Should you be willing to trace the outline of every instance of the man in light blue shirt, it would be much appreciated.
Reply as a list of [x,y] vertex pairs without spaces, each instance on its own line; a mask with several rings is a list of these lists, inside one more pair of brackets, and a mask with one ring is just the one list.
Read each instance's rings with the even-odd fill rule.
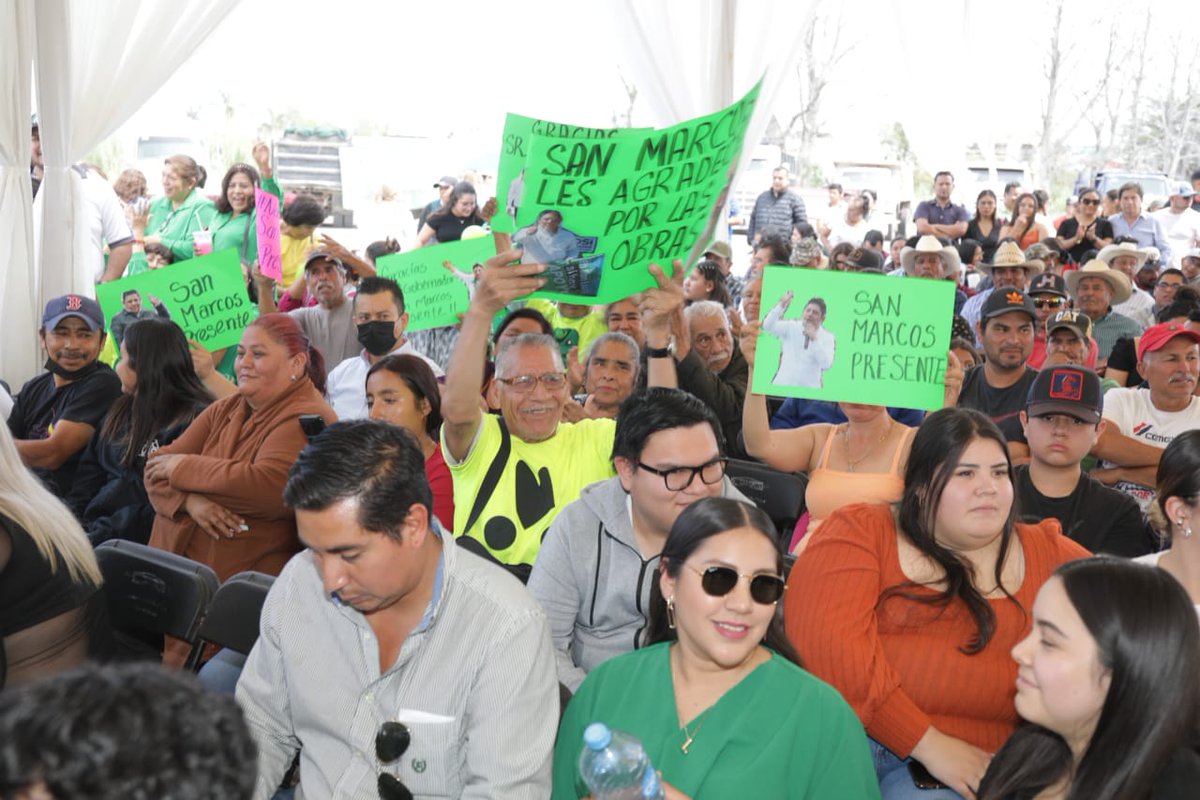
[[1128,236],[1136,239],[1140,247],[1154,247],[1158,249],[1163,263],[1170,263],[1172,252],[1160,223],[1155,219],[1142,213],[1143,190],[1139,183],[1131,182],[1121,186],[1119,190],[1119,200],[1120,212],[1109,217],[1109,221],[1113,227],[1114,237]]

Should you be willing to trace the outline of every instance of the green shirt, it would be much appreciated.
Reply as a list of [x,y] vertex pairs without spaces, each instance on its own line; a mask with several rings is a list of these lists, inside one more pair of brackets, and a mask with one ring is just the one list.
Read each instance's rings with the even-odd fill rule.
[[[256,209],[252,206],[248,214],[241,214],[234,216],[233,212],[217,213],[208,226],[212,236],[212,252],[233,248],[238,250],[240,260],[253,265],[258,260],[257,223]],[[273,194],[282,202],[282,191],[274,179],[262,179],[261,188],[265,191]]]
[[591,671],[566,708],[554,752],[553,799],[580,798],[589,793],[579,774],[579,757],[583,746],[582,731],[596,720],[638,737],[662,779],[695,800],[707,798],[810,798],[814,800],[878,800],[880,794],[865,732],[851,708],[834,689],[775,653],[687,726],[694,739],[685,755],[680,748],[687,735],[679,724],[669,660],[669,643],[662,643],[610,659]]
[[216,214],[215,205],[200,193],[198,189],[193,191],[177,209],[173,208],[169,197],[159,197],[150,204],[150,213],[145,233],[149,235],[159,234],[161,242],[173,252],[175,262],[193,258],[193,232],[208,227]]

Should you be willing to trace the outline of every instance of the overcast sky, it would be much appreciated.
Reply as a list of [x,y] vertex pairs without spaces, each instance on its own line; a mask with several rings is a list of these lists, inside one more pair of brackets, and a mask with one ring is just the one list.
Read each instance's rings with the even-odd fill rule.
[[[264,110],[295,109],[305,116],[353,130],[367,123],[404,135],[454,135],[466,152],[495,146],[505,110],[583,124],[608,125],[627,102],[620,75],[636,80],[619,62],[607,5],[534,0],[380,3],[376,0],[245,0],[122,132],[170,128],[197,107],[208,125],[225,125],[221,93],[227,93],[248,136],[266,117]],[[952,0],[934,5],[888,0],[860,0],[843,5],[846,36],[855,46],[830,84],[823,110],[835,145],[858,151],[877,149],[883,133],[899,120],[927,160],[966,141],[1035,141],[1045,86],[1042,73],[1051,4],[1042,0]],[[1068,0],[1065,30],[1072,43],[1106,36],[1110,14],[1135,30],[1146,8],[1153,9],[1156,74],[1165,74],[1171,37],[1200,29],[1200,3]],[[1075,53],[1069,79],[1075,88],[1091,80],[1103,55],[1080,47]],[[278,67],[271,77],[257,81],[246,73],[252,51],[262,48]],[[741,0],[737,8],[752,23],[771,19],[771,0]],[[790,114],[789,94],[775,104],[779,115]],[[1066,118],[1075,89],[1068,88],[1063,99]],[[632,123],[647,122],[635,104]]]

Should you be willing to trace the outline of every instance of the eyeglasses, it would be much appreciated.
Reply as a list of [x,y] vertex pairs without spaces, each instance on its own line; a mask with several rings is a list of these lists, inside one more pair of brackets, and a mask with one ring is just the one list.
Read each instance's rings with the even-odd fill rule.
[[[376,758],[383,764],[388,764],[399,759],[408,748],[411,742],[411,735],[407,726],[400,722],[390,721],[384,723],[377,734],[375,741]],[[389,773],[381,772],[378,777],[377,786],[381,800],[413,800],[413,794],[398,778]]]
[[701,577],[701,588],[711,597],[723,597],[731,592],[739,582],[739,578],[744,577],[749,579],[751,598],[758,604],[769,605],[777,602],[785,591],[785,582],[780,576],[771,574],[752,574],[738,573],[733,567],[721,566],[710,566],[702,571],[685,562],[684,565]]
[[664,470],[655,468],[638,461],[635,466],[648,472],[662,477],[666,488],[670,491],[684,491],[690,486],[698,474],[702,482],[707,485],[713,485],[719,482],[724,478],[727,459],[720,457],[702,465],[695,467],[677,467]]
[[1078,202],[1083,205],[1099,205],[1100,201],[1094,198],[1092,199],[1085,199]]
[[495,378],[514,391],[520,393],[530,393],[539,383],[548,391],[556,391],[564,387],[566,383],[566,373],[547,373],[540,375],[527,374],[515,376],[510,378]]
[[1034,298],[1033,300],[1035,307],[1046,309],[1054,309],[1062,307],[1065,302],[1062,298]]
[[1172,282],[1163,281],[1159,281],[1154,285],[1159,288],[1170,289],[1175,289],[1179,288],[1183,284]]

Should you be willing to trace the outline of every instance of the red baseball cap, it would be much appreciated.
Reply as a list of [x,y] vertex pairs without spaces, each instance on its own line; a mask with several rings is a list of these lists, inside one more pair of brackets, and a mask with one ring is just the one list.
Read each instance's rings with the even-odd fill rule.
[[1200,333],[1189,329],[1180,323],[1161,323],[1148,328],[1142,335],[1138,344],[1137,351],[1138,360],[1143,360],[1145,353],[1157,351],[1167,344],[1170,340],[1179,336],[1186,336],[1194,342],[1200,344]]

